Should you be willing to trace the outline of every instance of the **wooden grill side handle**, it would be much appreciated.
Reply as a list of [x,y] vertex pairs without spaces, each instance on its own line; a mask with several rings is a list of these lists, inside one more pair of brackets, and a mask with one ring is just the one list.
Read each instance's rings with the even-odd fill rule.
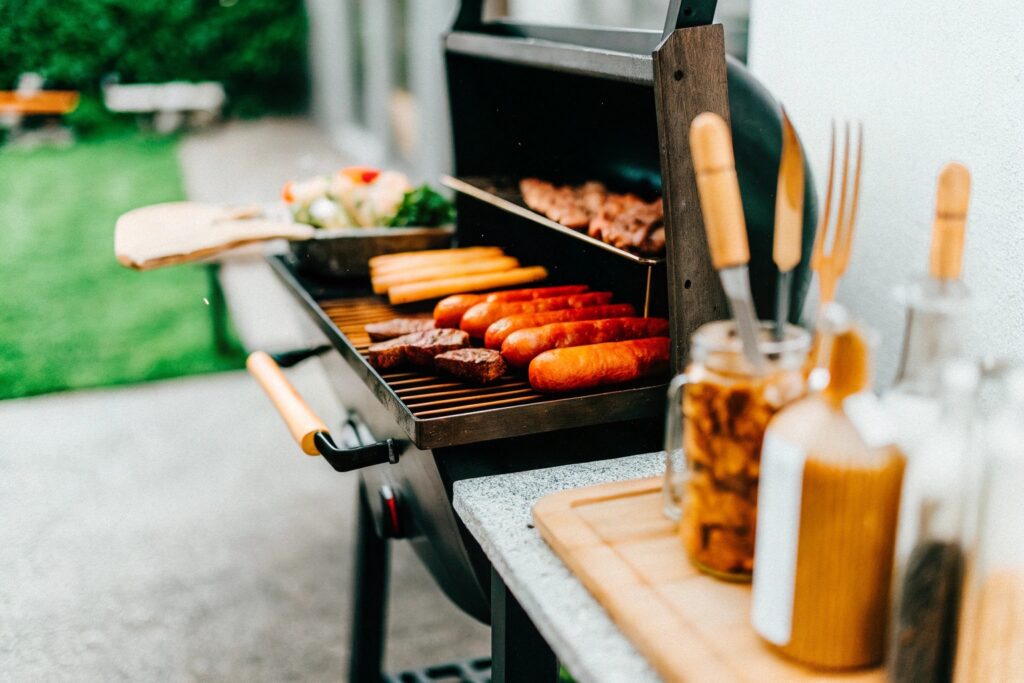
[[277,363],[264,351],[255,351],[248,356],[246,363],[247,370],[261,386],[285,422],[294,439],[300,446],[303,452],[309,455],[320,455],[314,441],[316,433],[329,433],[325,423],[314,413],[287,378]]

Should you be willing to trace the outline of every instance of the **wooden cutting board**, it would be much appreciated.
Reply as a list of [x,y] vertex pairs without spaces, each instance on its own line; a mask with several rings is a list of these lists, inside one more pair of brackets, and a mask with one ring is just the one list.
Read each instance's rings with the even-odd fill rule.
[[193,202],[173,202],[142,207],[124,214],[118,219],[115,229],[115,256],[121,264],[137,270],[144,270],[203,259],[242,245],[279,238],[294,240],[311,238],[315,229],[307,225],[263,218],[260,207],[230,207],[222,205]]
[[563,491],[541,498],[532,509],[536,527],[550,546],[609,613],[613,620],[666,681],[724,682],[827,681],[872,682],[885,680],[881,669],[845,674],[822,674],[782,658],[761,641],[749,624],[751,594],[750,585],[722,582],[700,573],[690,564],[672,522],[661,513],[661,478],[651,478]]

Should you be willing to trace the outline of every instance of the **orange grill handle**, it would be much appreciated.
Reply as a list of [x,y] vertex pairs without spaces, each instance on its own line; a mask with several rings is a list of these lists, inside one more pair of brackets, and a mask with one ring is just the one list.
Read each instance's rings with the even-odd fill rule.
[[246,364],[248,371],[263,389],[285,422],[294,439],[307,455],[320,455],[315,442],[316,433],[329,433],[326,425],[311,409],[289,381],[277,363],[264,351],[255,351],[249,355]]

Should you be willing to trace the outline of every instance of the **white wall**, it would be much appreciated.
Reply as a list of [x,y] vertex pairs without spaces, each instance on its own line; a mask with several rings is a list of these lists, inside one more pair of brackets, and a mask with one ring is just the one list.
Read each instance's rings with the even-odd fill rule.
[[960,160],[971,169],[974,183],[967,235],[965,277],[979,304],[964,338],[970,354],[993,353],[1024,359],[1024,23],[1024,4],[1014,0],[899,0],[751,0],[749,65],[788,109],[809,151],[821,194],[824,190],[830,118],[863,120],[866,138],[861,210],[850,268],[840,287],[838,298],[883,335],[877,380],[887,382],[895,368],[903,322],[902,312],[891,296],[892,287],[925,270],[937,172],[947,160]]

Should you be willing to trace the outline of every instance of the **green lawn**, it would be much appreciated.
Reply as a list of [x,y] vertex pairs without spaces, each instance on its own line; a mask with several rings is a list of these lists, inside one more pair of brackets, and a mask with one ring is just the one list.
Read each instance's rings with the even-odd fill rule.
[[114,261],[113,232],[116,218],[125,211],[146,204],[184,198],[175,140],[139,136],[78,143],[69,149],[0,150],[0,399],[78,388],[127,383],[241,367],[244,355],[236,340],[229,356],[217,355],[212,343],[205,272],[197,265],[140,273],[129,271]]

